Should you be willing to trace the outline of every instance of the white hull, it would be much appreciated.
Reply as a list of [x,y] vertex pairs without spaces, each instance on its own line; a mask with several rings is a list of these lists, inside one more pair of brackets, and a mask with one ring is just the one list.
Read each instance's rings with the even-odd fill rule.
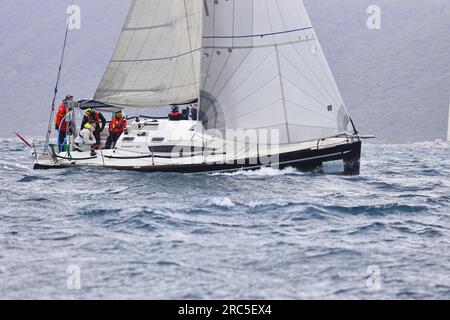
[[[148,120],[133,122],[127,129],[127,133],[122,135],[113,150],[97,150],[94,157],[89,151],[85,152],[72,151],[51,155],[40,156],[36,161],[35,168],[42,169],[77,167],[88,167],[150,171],[200,172],[230,171],[242,169],[256,169],[263,166],[282,167],[289,166],[300,167],[299,163],[321,163],[330,158],[336,158],[337,154],[344,158],[345,154],[337,150],[343,147],[354,145],[359,142],[358,137],[348,136],[329,138],[322,141],[314,141],[267,147],[255,144],[234,143],[231,148],[228,143],[206,134],[202,135],[197,129],[197,122],[189,121]],[[359,162],[359,153],[357,157]]]

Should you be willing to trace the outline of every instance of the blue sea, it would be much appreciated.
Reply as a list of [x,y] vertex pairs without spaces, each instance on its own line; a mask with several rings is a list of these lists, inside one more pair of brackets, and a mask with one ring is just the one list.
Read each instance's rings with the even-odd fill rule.
[[0,145],[0,299],[232,299],[450,299],[450,145],[442,143],[427,143],[411,145],[364,145],[361,176],[350,177],[297,172],[293,169],[278,170],[266,169],[254,172],[215,175],[149,174],[78,168],[58,171],[33,171],[30,151],[17,140],[3,140]]

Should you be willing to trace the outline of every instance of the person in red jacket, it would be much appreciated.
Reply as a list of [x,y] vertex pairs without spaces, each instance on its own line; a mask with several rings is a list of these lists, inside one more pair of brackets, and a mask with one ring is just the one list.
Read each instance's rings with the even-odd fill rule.
[[179,107],[173,104],[171,113],[168,114],[168,117],[170,121],[177,121],[184,120],[185,118],[179,111]]
[[107,140],[105,145],[105,149],[109,149],[114,148],[114,146],[117,141],[125,130],[127,125],[127,121],[122,112],[123,111],[118,111],[113,117],[111,120],[109,127],[109,134],[110,134]]
[[73,100],[73,96],[69,95],[65,97],[65,98],[59,107],[56,114],[55,121],[55,129],[58,130],[58,152],[62,152],[63,147],[66,139],[67,133],[67,132],[71,133],[72,129],[71,126],[72,124],[67,122],[66,117],[67,113],[68,115],[69,110],[66,103]]

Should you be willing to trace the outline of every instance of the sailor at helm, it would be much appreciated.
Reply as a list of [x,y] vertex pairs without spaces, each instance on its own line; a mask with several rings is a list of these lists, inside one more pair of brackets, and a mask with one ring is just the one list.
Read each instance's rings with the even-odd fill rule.
[[184,116],[179,112],[179,107],[177,105],[173,105],[171,109],[172,109],[168,116],[170,121],[177,121],[184,120]]

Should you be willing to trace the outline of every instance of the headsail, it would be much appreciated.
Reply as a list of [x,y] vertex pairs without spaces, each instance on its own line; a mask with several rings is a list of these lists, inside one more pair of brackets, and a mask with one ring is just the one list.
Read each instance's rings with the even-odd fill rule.
[[190,101],[198,98],[200,61],[202,0],[133,0],[130,11],[111,61],[93,99],[111,106],[149,108]]
[[328,137],[347,131],[348,116],[341,96],[303,4],[301,0],[204,0],[201,81],[201,103],[200,108],[203,121],[207,128],[228,129],[255,129],[263,128],[280,130],[281,143],[292,143]]

